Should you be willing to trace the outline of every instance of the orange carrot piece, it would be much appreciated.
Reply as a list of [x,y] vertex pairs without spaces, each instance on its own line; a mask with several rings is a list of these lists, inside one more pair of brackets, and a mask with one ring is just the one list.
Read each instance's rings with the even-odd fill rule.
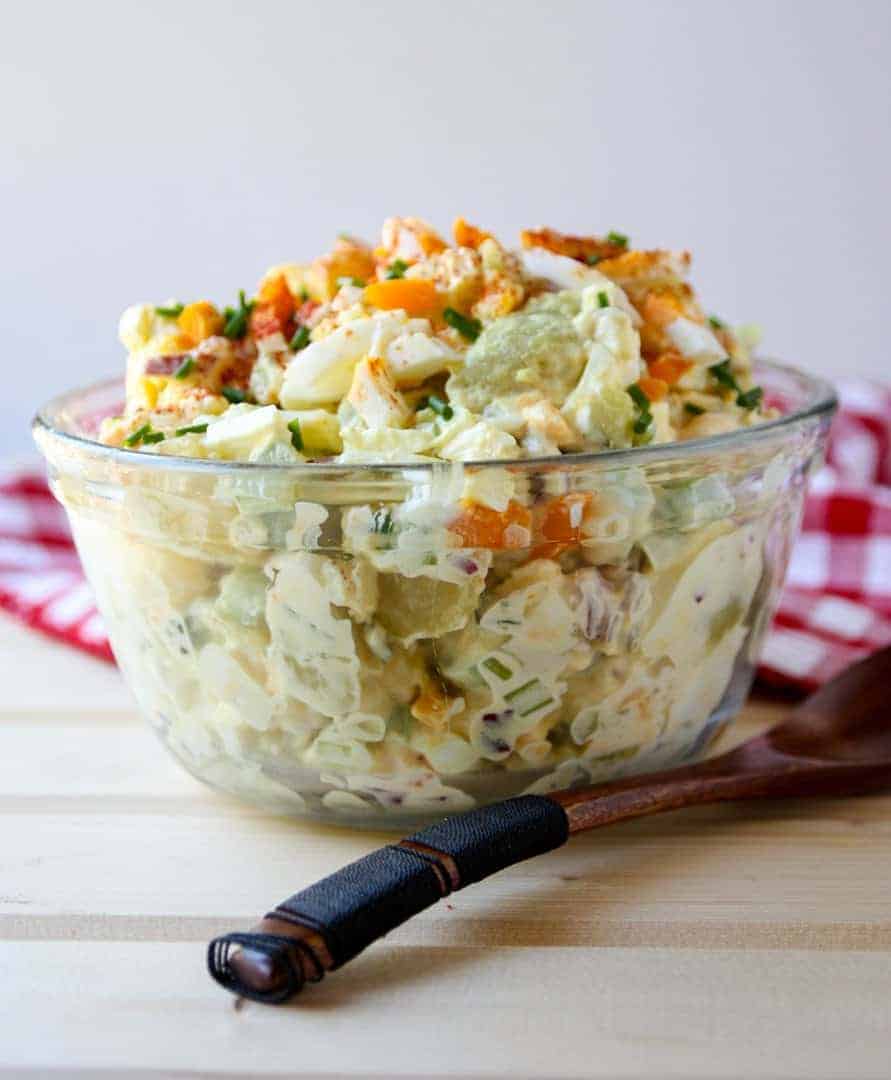
[[453,223],[453,233],[456,245],[461,247],[478,248],[483,240],[491,238],[491,234],[467,222],[463,217],[458,216]]
[[396,278],[373,282],[364,289],[364,302],[370,306],[385,310],[401,309],[411,316],[430,316],[442,309],[443,303],[433,283],[427,280],[418,278]]
[[214,305],[207,301],[199,301],[185,306],[177,320],[179,327],[188,338],[190,343],[189,347],[196,345],[202,341],[221,332],[223,325],[223,318]]
[[649,376],[642,376],[638,382],[639,386],[650,402],[657,402],[662,400],[668,395],[668,384],[660,378],[656,378]]
[[265,281],[262,285],[257,296],[257,307],[269,308],[283,324],[293,316],[296,306],[296,301],[288,286],[284,274],[279,274]]
[[[527,546],[531,520],[530,510],[513,500],[503,512],[475,503],[464,503],[460,514],[450,523],[450,531],[460,537],[464,546],[486,548],[495,550],[521,548]],[[519,526],[517,530],[511,530],[510,526]],[[525,537],[520,530],[526,530]]]
[[668,351],[661,354],[648,364],[649,375],[671,386],[678,382],[681,377],[694,366],[693,361],[684,358],[678,353],[674,351]]
[[545,508],[537,533],[542,542],[536,546],[532,553],[532,558],[553,557],[578,544],[582,537],[582,521],[586,510],[592,499],[592,494],[585,492],[575,492],[552,500]]

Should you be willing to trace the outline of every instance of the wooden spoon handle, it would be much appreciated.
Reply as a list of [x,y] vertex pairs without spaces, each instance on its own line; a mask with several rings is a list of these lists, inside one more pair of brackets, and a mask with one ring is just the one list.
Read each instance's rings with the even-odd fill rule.
[[209,973],[222,985],[236,994],[266,1003],[281,1003],[297,993],[306,981],[319,981],[326,971],[338,968],[392,929],[454,891],[512,865],[561,846],[569,835],[566,813],[555,802],[539,796],[523,796],[445,819],[394,845],[383,847],[280,903],[252,932],[228,934],[211,941],[208,952]]
[[561,846],[571,833],[631,818],[708,802],[765,797],[862,794],[889,785],[889,767],[812,761],[784,755],[762,736],[725,755],[684,768],[617,781],[594,788],[511,799],[444,820],[397,843],[380,849],[282,902],[249,933],[229,933],[210,942],[207,961],[211,975],[231,992],[265,1003],[282,1003],[297,993],[307,981],[319,981],[326,971],[337,969],[382,936],[443,897],[504,868]]
[[891,770],[883,761],[873,764],[815,759],[783,753],[776,748],[769,733],[750,740],[725,754],[684,767],[621,779],[589,788],[554,792],[547,796],[566,810],[571,834],[629,819],[696,805],[726,801],[772,798],[859,795],[882,789],[891,783]]

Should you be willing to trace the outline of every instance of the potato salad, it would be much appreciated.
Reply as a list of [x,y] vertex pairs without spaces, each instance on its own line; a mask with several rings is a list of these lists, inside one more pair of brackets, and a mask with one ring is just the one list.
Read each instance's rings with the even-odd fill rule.
[[774,439],[749,450],[733,438],[691,443],[753,427],[772,418],[752,374],[745,338],[703,310],[688,280],[688,253],[635,248],[623,233],[576,237],[545,229],[523,231],[515,249],[459,217],[450,242],[418,218],[390,218],[375,247],[346,235],[314,262],[277,265],[229,307],[187,298],[133,306],[121,318],[120,337],[128,352],[125,402],[100,428],[101,442],[141,453],[117,456],[114,497],[63,493],[121,665],[154,724],[187,767],[215,785],[285,809],[331,818],[428,817],[523,791],[544,791],[670,762],[696,751],[739,704],[787,556],[782,538],[794,530],[801,492],[791,458]]

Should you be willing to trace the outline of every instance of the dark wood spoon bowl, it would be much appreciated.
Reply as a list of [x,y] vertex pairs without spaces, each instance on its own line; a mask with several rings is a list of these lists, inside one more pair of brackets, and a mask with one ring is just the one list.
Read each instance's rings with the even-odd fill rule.
[[636,817],[711,802],[765,798],[862,795],[891,786],[891,646],[847,670],[795,709],[787,721],[722,755],[685,767],[633,777],[585,789],[555,792],[545,796],[523,796],[449,818],[395,844],[380,849],[282,902],[249,933],[234,933],[215,939],[208,948],[208,966],[213,977],[230,991],[268,1004],[286,1001],[308,981],[319,981],[325,972],[341,966],[381,936],[446,895],[506,867],[558,847],[573,833]]

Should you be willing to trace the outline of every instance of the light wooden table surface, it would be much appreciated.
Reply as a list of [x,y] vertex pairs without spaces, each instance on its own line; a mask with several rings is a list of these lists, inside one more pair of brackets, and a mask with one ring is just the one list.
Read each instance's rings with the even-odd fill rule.
[[[487,1077],[882,1077],[891,1076],[891,798],[697,809],[579,837],[567,847],[458,894],[410,923],[283,1009],[236,1003],[204,973],[205,941],[220,931],[246,927],[278,900],[388,839],[300,825],[252,811],[206,791],[176,768],[137,718],[114,669],[41,639],[0,617],[0,1077],[9,1078],[212,1076]],[[764,704],[747,712],[747,731],[777,713]]]

